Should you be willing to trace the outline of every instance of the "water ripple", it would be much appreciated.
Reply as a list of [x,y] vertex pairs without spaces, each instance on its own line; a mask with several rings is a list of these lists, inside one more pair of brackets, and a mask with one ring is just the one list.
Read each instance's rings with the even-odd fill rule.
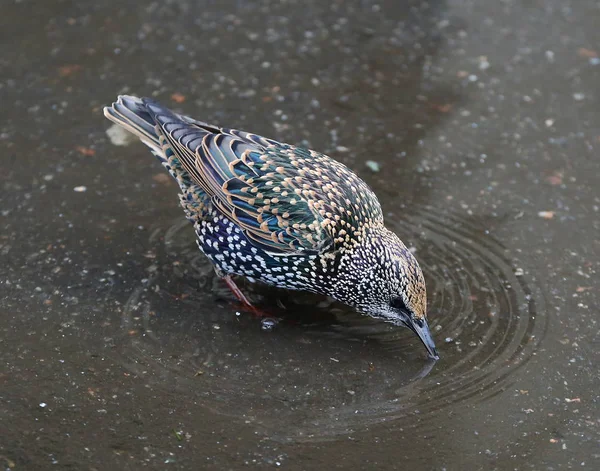
[[383,422],[388,428],[431,427],[431,420],[455,404],[477,404],[506,389],[538,348],[546,329],[547,320],[541,290],[516,269],[503,246],[476,224],[456,214],[441,213],[431,208],[413,208],[398,225],[392,227],[408,245],[414,245],[427,281],[430,325],[442,359],[436,363],[426,359],[422,346],[408,331],[358,315],[345,307],[312,295],[284,292],[247,283],[243,289],[259,303],[284,318],[273,332],[262,332],[258,321],[245,313],[237,314],[229,293],[194,244],[192,231],[186,221],[155,230],[150,242],[157,249],[160,268],[146,283],[134,290],[123,312],[123,332],[139,329],[143,336],[124,335],[120,353],[123,364],[154,387],[180,393],[182,407],[204,407],[257,427],[264,435],[277,440],[324,440],[342,434],[348,435]]

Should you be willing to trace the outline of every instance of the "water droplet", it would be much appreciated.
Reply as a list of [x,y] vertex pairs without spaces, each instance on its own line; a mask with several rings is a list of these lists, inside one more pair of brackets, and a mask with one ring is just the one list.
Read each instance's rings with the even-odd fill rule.
[[273,318],[265,318],[261,320],[261,329],[264,331],[272,331],[275,327],[277,324],[277,320]]

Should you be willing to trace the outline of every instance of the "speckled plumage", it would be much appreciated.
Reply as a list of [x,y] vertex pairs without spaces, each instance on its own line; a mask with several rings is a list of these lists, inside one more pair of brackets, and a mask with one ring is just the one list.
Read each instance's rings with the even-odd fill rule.
[[105,116],[136,134],[148,146],[181,187],[180,201],[187,217],[194,225],[199,246],[220,273],[240,275],[284,288],[305,290],[328,295],[373,316],[406,325],[419,334],[431,354],[436,355],[426,322],[426,293],[423,275],[415,258],[395,234],[385,228],[381,208],[376,196],[365,183],[344,165],[323,154],[241,131],[213,126],[173,112],[151,100],[121,95],[117,102],[105,109]]

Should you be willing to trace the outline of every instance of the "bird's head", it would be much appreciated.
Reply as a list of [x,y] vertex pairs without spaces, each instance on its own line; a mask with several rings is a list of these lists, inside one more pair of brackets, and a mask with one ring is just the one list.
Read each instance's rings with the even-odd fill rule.
[[[410,251],[395,234],[384,228],[369,232],[360,244],[346,260],[345,272],[349,274],[342,282],[346,288],[346,299],[335,296],[341,301],[354,306],[360,311],[371,316],[408,328],[416,334],[424,345],[430,356],[435,359],[439,358],[426,318],[427,304],[425,281],[422,271],[416,259]],[[347,282],[354,279],[353,283]]]

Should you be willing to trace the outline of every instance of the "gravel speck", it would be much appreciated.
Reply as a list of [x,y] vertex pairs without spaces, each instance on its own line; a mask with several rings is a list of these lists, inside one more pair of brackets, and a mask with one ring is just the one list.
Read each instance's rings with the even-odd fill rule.
[[365,164],[372,172],[376,173],[380,171],[381,170],[381,166],[378,162],[371,160],[369,160],[365,162]]
[[116,146],[127,146],[134,142],[139,141],[135,136],[116,124],[114,124],[105,131],[112,144]]

